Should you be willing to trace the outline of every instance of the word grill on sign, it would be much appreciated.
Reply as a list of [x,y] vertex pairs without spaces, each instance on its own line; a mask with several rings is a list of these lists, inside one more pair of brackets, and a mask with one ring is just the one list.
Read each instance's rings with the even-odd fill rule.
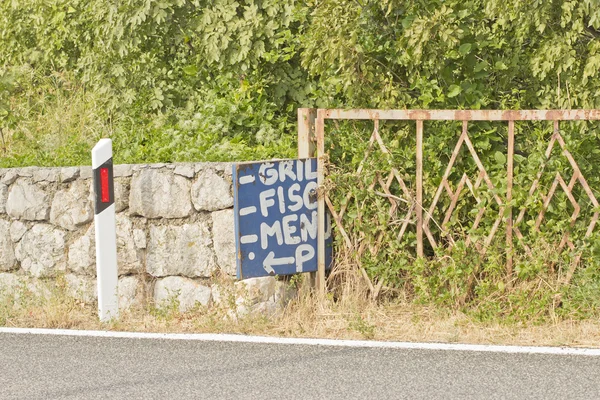
[[[285,275],[317,271],[317,233],[318,229],[317,206],[317,159],[306,159],[234,164],[233,168],[237,269],[238,278],[246,278],[273,275]],[[331,260],[331,219],[326,213],[326,260]]]

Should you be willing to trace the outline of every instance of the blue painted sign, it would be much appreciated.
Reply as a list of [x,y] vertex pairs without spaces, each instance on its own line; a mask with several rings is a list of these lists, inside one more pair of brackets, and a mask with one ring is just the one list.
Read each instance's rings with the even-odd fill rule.
[[[287,275],[305,272],[313,272],[317,270],[317,159],[291,160],[234,164],[233,169],[235,226],[237,263],[237,275],[240,279],[273,275]],[[326,212],[326,266],[329,266],[331,258],[331,218]]]

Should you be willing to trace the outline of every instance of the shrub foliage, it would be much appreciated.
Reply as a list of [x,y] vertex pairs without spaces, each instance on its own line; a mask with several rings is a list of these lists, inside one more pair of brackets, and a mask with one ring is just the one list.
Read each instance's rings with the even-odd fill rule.
[[[159,162],[197,160],[237,160],[295,156],[296,108],[301,107],[523,109],[534,108],[600,108],[600,2],[596,0],[426,0],[122,0],[7,0],[0,3],[0,166],[89,164],[89,149],[98,138],[109,136],[114,140],[117,162]],[[482,261],[461,243],[460,236],[484,234],[468,230],[477,210],[471,198],[460,203],[451,222],[458,245],[448,254],[438,254],[434,262],[413,262],[414,230],[407,233],[405,242],[394,240],[394,229],[382,230],[389,201],[367,189],[376,176],[389,169],[387,157],[374,157],[363,176],[352,175],[363,155],[371,128],[357,123],[344,123],[328,127],[331,137],[332,176],[336,178],[332,194],[356,192],[347,215],[354,218],[352,232],[375,244],[383,233],[386,246],[379,252],[366,252],[361,261],[372,278],[385,280],[386,286],[404,287],[419,298],[449,304],[476,304],[482,314],[502,312],[520,316],[515,304],[538,304],[543,314],[558,304],[592,304],[598,296],[595,237],[583,241],[579,224],[573,231],[573,240],[586,251],[586,268],[576,276],[577,290],[553,284],[563,255],[551,256],[552,239],[565,231],[571,207],[563,194],[557,194],[539,237],[531,235],[540,256],[516,261],[516,274],[525,287],[508,291],[503,269],[503,248],[498,241]],[[534,219],[542,204],[539,193],[531,199],[526,193],[542,162],[551,127],[541,124],[519,124],[515,162],[515,206],[527,204]],[[456,124],[428,124],[425,137],[426,197],[430,199],[440,181],[460,129]],[[506,128],[499,124],[473,124],[471,137],[499,192],[505,191]],[[565,124],[564,138],[592,187],[599,187],[598,126],[591,123]],[[414,174],[414,136],[411,126],[386,123],[380,127],[394,162],[408,181]],[[555,172],[573,173],[565,159],[555,150],[541,185],[548,188]],[[473,162],[462,154],[450,179],[457,183],[463,173],[477,173]],[[595,210],[582,201],[582,221]],[[494,218],[490,210],[480,228],[486,230]],[[549,282],[532,290],[527,284]],[[464,282],[471,278],[476,283],[470,288]],[[552,297],[561,292],[561,303]],[[449,203],[443,199],[439,212]]]

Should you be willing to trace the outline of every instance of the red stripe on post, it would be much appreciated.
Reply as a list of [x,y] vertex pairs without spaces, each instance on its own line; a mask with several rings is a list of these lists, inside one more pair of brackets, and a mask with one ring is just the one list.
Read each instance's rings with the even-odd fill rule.
[[109,179],[108,168],[102,168],[100,169],[101,191],[101,201],[102,203],[106,203],[110,202],[109,183]]

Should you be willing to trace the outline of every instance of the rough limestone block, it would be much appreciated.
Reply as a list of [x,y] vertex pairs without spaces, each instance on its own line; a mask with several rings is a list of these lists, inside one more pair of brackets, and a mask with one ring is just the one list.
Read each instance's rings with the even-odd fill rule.
[[22,237],[28,229],[27,225],[22,222],[18,220],[14,220],[11,224],[10,229],[10,236],[12,241],[14,242],[18,242]]
[[199,162],[194,164],[194,168],[196,173],[197,173],[205,169],[209,168],[209,166],[210,164],[206,162]]
[[190,277],[209,277],[213,272],[216,266],[214,251],[210,248],[211,240],[208,224],[204,222],[199,222],[192,224],[185,224],[181,226],[171,226],[151,225],[149,229],[149,238],[146,261],[147,272],[152,275],[158,277],[173,275],[180,275]]
[[221,173],[225,176],[231,177],[232,173],[232,163],[205,162],[194,163],[195,171],[197,173],[206,169],[211,169]]
[[234,222],[234,216],[233,209],[228,209],[220,211],[214,212],[211,215],[213,223],[213,243],[219,267],[226,273],[229,275],[236,275],[236,262],[235,245]]
[[21,264],[22,269],[26,272],[35,277],[50,277],[55,275],[59,271],[64,271],[66,267],[65,244],[65,233],[47,224],[36,224],[30,230],[26,232],[21,240],[17,245],[15,254],[17,259]]
[[50,222],[63,228],[72,231],[92,221],[94,217],[93,204],[90,194],[89,187],[84,181],[79,180],[72,183],[71,187],[57,192],[54,197],[50,213]]
[[129,183],[129,178],[115,178],[114,181],[115,208],[115,212],[119,213],[129,207],[129,198],[130,194]]
[[9,271],[17,266],[17,261],[15,255],[12,241],[10,235],[10,223],[4,220],[0,220],[0,271]]
[[198,303],[204,306],[208,305],[211,298],[211,288],[203,285],[191,279],[181,277],[172,276],[158,280],[155,285],[153,298],[155,303],[159,307],[168,306],[172,300],[176,300],[179,304],[179,309],[182,313],[192,308]]
[[50,212],[50,195],[36,185],[31,183],[24,179],[19,179],[10,188],[6,205],[6,211],[13,219],[21,219],[35,221],[47,220]]
[[60,182],[62,183],[66,183],[71,182],[78,178],[80,174],[80,171],[79,167],[64,167],[66,168],[61,168],[60,173]]
[[17,170],[18,172],[19,177],[28,177],[32,178],[33,176],[33,172],[38,168],[36,167],[23,167],[25,168],[20,168]]
[[4,184],[0,183],[0,214],[5,214],[6,212],[6,206],[8,195],[8,186]]
[[133,166],[130,164],[118,164],[113,166],[113,174],[115,178],[120,177],[130,177],[133,173]]
[[84,166],[80,167],[80,179],[85,179],[85,180],[94,178],[93,177],[93,169],[90,167],[92,166]]
[[45,181],[48,182],[56,182],[59,180],[60,170],[56,168],[40,168],[34,170],[32,174],[33,180],[35,182]]
[[132,167],[133,172],[136,172],[150,168],[149,164],[133,164]]
[[189,164],[183,164],[175,166],[174,171],[175,174],[183,176],[189,178],[193,178],[195,173],[193,165]]
[[245,303],[251,305],[267,301],[270,299],[274,298],[276,290],[276,278],[271,276],[265,277],[251,278],[235,282],[236,291],[238,295],[235,303]]
[[232,177],[232,168],[233,164],[231,163],[218,163],[218,167],[214,168],[217,169],[215,170],[222,171],[224,176],[226,176],[230,178]]
[[242,316],[250,314],[255,314],[272,315],[282,310],[287,304],[291,300],[297,296],[297,292],[296,288],[289,286],[288,282],[279,281],[274,277],[249,278],[235,283],[236,291],[236,298],[235,303],[237,316]]
[[192,200],[196,210],[214,211],[232,207],[233,205],[232,186],[231,181],[218,175],[213,169],[206,169],[199,172],[198,176],[192,187]]
[[94,225],[92,224],[83,236],[77,239],[69,246],[68,253],[68,264],[69,270],[78,275],[85,275],[96,276],[95,236]]
[[97,286],[95,278],[79,276],[72,274],[67,274],[65,278],[67,286],[67,294],[73,298],[78,299],[87,303],[90,303],[96,300],[98,296],[97,291]]
[[133,176],[131,183],[129,203],[130,211],[130,215],[139,215],[149,218],[183,218],[189,216],[192,210],[190,198],[190,184],[189,180],[181,176],[173,174],[171,170],[145,169]]
[[147,247],[147,239],[145,230],[137,228],[133,230],[133,236],[134,242],[137,248],[142,249],[146,249]]
[[118,292],[119,310],[126,310],[135,307],[141,306],[143,302],[143,286],[139,278],[135,276],[127,276],[119,279],[118,284]]
[[142,265],[138,257],[137,249],[134,240],[132,220],[124,214],[121,213],[116,215],[117,258],[118,268],[119,275],[125,275],[142,271]]
[[4,173],[0,182],[7,185],[10,185],[15,182],[19,175],[18,174],[17,170],[11,169]]

